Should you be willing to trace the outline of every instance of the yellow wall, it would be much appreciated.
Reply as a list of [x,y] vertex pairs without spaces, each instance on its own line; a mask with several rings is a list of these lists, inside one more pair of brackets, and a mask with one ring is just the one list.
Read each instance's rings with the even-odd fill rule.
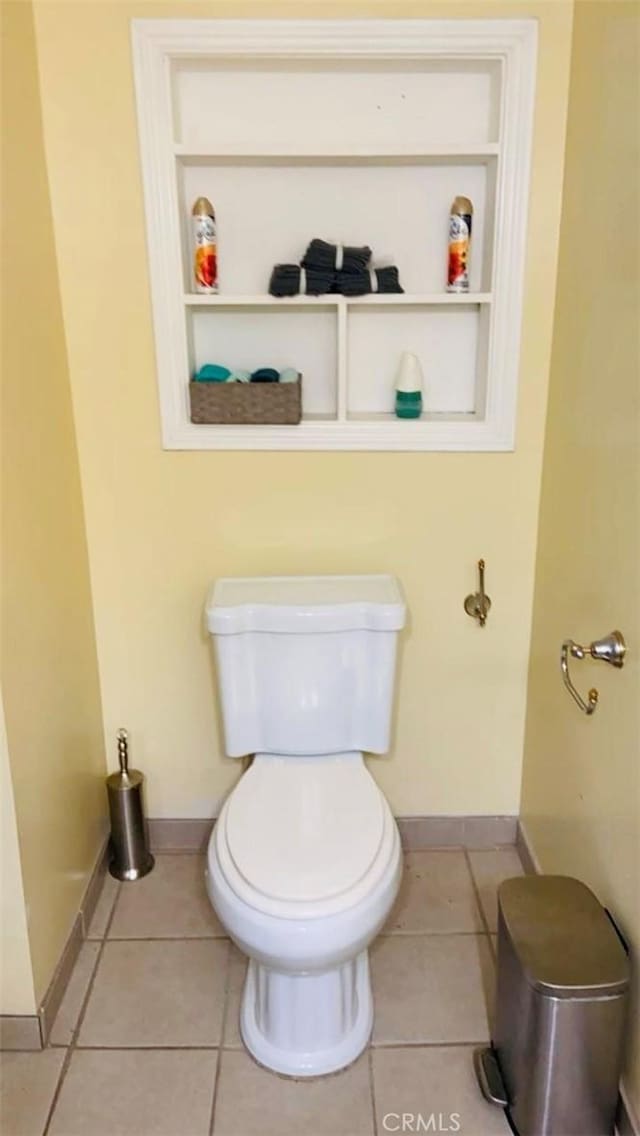
[[64,943],[104,833],[104,763],[101,712],[83,514],[43,144],[33,23],[30,3],[3,4],[3,275],[2,300],[3,351],[2,488],[3,531],[2,550],[2,683],[36,997],[42,997]]
[[[211,816],[237,771],[222,755],[209,646],[202,630],[202,604],[211,578],[224,574],[389,571],[399,574],[407,592],[412,624],[404,643],[396,740],[392,760],[375,762],[374,773],[399,814],[516,813],[518,808],[537,511],[553,309],[572,14],[572,3],[306,4],[48,3],[35,3],[45,134],[86,515],[106,732],[110,740],[120,723],[130,728],[135,761],[147,772],[150,814],[158,816]],[[130,17],[191,15],[538,16],[540,23],[540,59],[531,210],[525,305],[517,452],[505,455],[182,453],[161,450],[130,45]],[[495,606],[483,632],[463,613],[462,600],[476,585],[475,561],[482,555],[487,559],[487,585]]]
[[[640,544],[640,399],[637,319],[640,308],[637,204],[639,190],[638,5],[581,1],[576,5],[557,306],[539,536],[522,807],[527,832],[544,870],[576,875],[589,884],[612,910],[635,949],[637,966],[640,947],[640,622],[638,575]],[[621,673],[592,662],[573,663],[573,678],[583,694],[595,683],[602,699],[593,718],[583,717],[561,684],[558,662],[560,643],[567,636],[587,642],[616,627],[624,631],[629,655]],[[626,1083],[640,1113],[640,1019],[636,1004],[631,1016],[635,1026]]]
[[0,701],[0,1013],[10,1015],[30,1015],[35,1013],[36,1007],[26,916],[25,903],[15,810],[3,707]]

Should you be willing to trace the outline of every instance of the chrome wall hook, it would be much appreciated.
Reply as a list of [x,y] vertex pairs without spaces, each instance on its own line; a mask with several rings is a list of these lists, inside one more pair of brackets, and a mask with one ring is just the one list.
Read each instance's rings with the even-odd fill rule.
[[470,616],[478,620],[481,627],[484,627],[491,605],[491,599],[485,592],[484,582],[485,562],[483,558],[478,561],[479,585],[479,591],[471,594],[466,597],[464,601],[464,610]]
[[586,703],[574,686],[569,675],[569,657],[581,660],[587,657],[607,662],[619,669],[623,666],[626,649],[626,644],[622,633],[616,630],[601,639],[593,641],[589,646],[582,646],[571,639],[565,640],[562,645],[561,654],[561,667],[564,683],[573,698],[586,715],[592,715],[597,707],[599,695],[597,689],[591,688],[588,693]]

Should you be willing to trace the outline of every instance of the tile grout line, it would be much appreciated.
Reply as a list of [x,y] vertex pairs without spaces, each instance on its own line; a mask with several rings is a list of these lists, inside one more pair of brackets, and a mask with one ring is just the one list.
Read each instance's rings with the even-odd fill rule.
[[224,1050],[220,1047],[218,1052],[211,1107],[209,1123],[207,1131],[209,1136],[213,1136],[215,1129],[215,1116],[217,1104],[222,1067],[223,1056]]
[[465,855],[472,880],[476,903],[480,911],[480,915],[489,946],[489,956],[493,965],[493,1010],[489,1004],[488,989],[483,975],[482,982],[482,988],[484,999],[484,1007],[487,1014],[487,1023],[489,1030],[489,1038],[492,1045],[492,1037],[494,1021],[493,1015],[496,1004],[496,986],[498,978],[497,971],[498,961],[493,944],[493,933],[489,926],[489,922],[480,898],[480,888],[477,884],[473,869],[473,864],[467,850]]
[[109,936],[109,943],[134,942],[209,942],[213,941],[222,942],[230,942],[229,936],[224,935],[166,935],[144,936]]
[[484,931],[488,938],[490,952],[495,965],[495,954],[492,937],[493,933],[489,926],[481,899],[478,885],[473,870],[473,868],[469,853],[469,850],[465,849],[465,857],[468,869],[471,879],[475,898]]
[[228,939],[225,979],[225,992],[220,1030],[220,1037],[217,1056],[210,1114],[208,1130],[209,1136],[214,1133],[215,1114],[221,1071],[223,1048],[226,1027],[231,981],[231,941]]
[[367,1060],[368,1064],[369,1084],[372,1113],[373,1127],[373,1136],[378,1136],[377,1109],[373,1064],[373,1049],[370,1041],[368,1048]]
[[374,941],[374,943],[382,939],[398,939],[427,938],[440,939],[448,937],[474,937],[483,936],[487,934],[484,923],[472,930],[459,930],[445,929],[441,930],[399,931],[395,930],[386,932],[380,932]]
[[77,1041],[102,957],[108,933],[120,895],[122,883],[118,882],[111,910],[105,926],[104,934],[101,940],[93,971],[82,1002],[78,1016],[56,1086],[48,1113],[42,1136],[48,1136],[51,1123],[68,1071],[72,1057],[77,1047]]
[[[213,1052],[220,1049],[220,1045],[202,1043],[190,1045],[172,1043],[168,1045],[128,1045],[124,1044],[76,1045],[75,1049],[79,1052],[168,1052],[184,1051],[189,1052]],[[65,1048],[59,1045],[50,1048]]]
[[[200,1043],[196,1045],[173,1044],[163,1046],[159,1045],[75,1045],[78,1052],[122,1052],[205,1052],[246,1053],[245,1046],[224,1046]],[[369,1047],[372,1052],[378,1050],[412,1048],[418,1049],[439,1048],[463,1048],[486,1044],[486,1038],[453,1041],[447,1040],[430,1041],[426,1040],[408,1040],[370,1043]],[[314,1079],[327,1079],[335,1074],[326,1074]],[[58,1044],[47,1048],[56,1049],[67,1048]],[[34,1050],[12,1051],[33,1054]],[[260,1063],[254,1062],[259,1068]]]
[[418,1041],[407,1040],[409,1041],[381,1042],[373,1043],[371,1047],[372,1051],[383,1050],[407,1049],[456,1048],[468,1048],[487,1044],[487,1039],[485,1039],[450,1041],[445,1040],[429,1041],[422,1040]]
[[[401,930],[381,931],[374,941],[391,938],[441,937],[459,937],[489,934],[495,934],[495,931],[487,931],[484,919],[481,926],[469,930],[451,929],[445,928],[441,930],[428,929],[411,931]],[[157,935],[153,936],[109,936],[109,943],[136,942],[224,942],[231,943],[229,936],[221,935]],[[103,942],[99,939],[94,938],[85,940],[85,942]]]
[[[465,850],[465,854],[474,892],[482,923],[484,927],[488,945],[490,960],[493,966],[493,1009],[490,1005],[484,972],[482,975],[482,986],[489,1037],[491,1044],[494,1020],[497,976],[497,960],[492,935],[483,905],[481,901],[479,888],[473,870],[473,866],[468,850]],[[483,972],[482,963],[480,972]]]
[[[436,938],[451,937],[465,937],[477,935],[495,935],[495,931],[489,930],[482,915],[482,925],[468,930],[444,928],[440,930],[433,929],[415,930],[399,930],[381,931],[374,941],[391,938],[407,938],[430,937]],[[222,935],[155,935],[153,936],[109,936],[109,943],[136,942],[144,943],[159,942],[232,942],[228,936]],[[83,941],[87,943],[101,943],[102,939],[92,938]],[[474,888],[474,899],[476,894]]]

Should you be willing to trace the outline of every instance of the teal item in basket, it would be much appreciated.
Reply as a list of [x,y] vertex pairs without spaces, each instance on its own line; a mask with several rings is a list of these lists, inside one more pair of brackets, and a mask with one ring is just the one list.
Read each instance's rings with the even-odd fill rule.
[[249,383],[251,379],[250,371],[237,369],[230,373],[226,381],[228,383],[240,382],[241,383]]
[[258,369],[251,374],[251,382],[256,383],[267,383],[278,382],[279,378],[279,372],[273,368],[268,367],[264,367]]
[[201,367],[194,377],[194,381],[199,382],[225,382],[231,374],[230,370],[224,366],[212,364],[206,364]]
[[420,417],[422,412],[422,394],[420,390],[407,392],[397,390],[396,393],[396,401],[395,412],[397,417],[403,419],[416,419]]

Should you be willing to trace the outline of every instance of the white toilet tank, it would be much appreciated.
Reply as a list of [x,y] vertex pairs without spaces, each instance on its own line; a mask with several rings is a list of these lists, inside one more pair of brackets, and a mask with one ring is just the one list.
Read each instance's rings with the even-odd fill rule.
[[232,758],[254,753],[307,755],[363,751],[385,753],[389,746],[397,636],[405,621],[405,602],[397,579],[387,575],[280,577],[220,579],[212,586],[206,605],[207,625],[214,638],[221,695],[226,751]]

